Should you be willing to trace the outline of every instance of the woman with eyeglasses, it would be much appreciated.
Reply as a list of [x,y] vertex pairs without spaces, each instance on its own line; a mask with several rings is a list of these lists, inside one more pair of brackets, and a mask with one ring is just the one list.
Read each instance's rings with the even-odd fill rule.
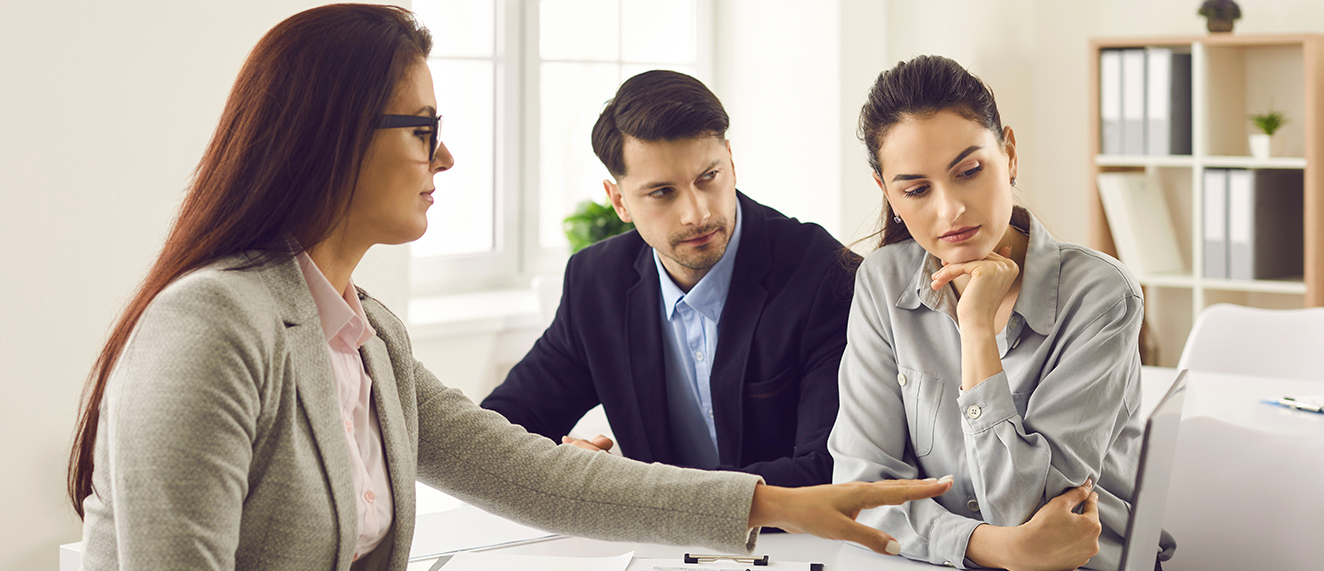
[[115,326],[91,374],[70,459],[69,497],[83,520],[85,569],[405,569],[413,532],[415,479],[494,513],[555,532],[608,539],[705,545],[726,551],[748,551],[764,524],[859,542],[879,551],[899,551],[889,536],[853,522],[860,509],[941,494],[950,482],[926,481],[784,489],[765,485],[755,476],[651,465],[554,444],[478,407],[457,391],[444,386],[414,358],[402,321],[352,282],[353,269],[371,245],[412,242],[424,233],[436,175],[455,162],[440,138],[441,123],[427,64],[431,36],[403,9],[368,5],[332,5],[305,11],[279,24],[257,44],[242,69],[160,256]]

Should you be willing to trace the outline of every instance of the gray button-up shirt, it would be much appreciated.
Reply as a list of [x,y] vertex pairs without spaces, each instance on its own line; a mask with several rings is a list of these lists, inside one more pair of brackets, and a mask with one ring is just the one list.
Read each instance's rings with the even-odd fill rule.
[[1011,527],[1025,522],[1049,500],[1092,477],[1096,483],[1101,523],[1100,551],[1088,567],[1111,569],[1117,566],[1133,491],[1143,427],[1135,412],[1140,402],[1138,339],[1143,313],[1142,294],[1134,277],[1116,260],[1081,246],[1056,241],[1033,216],[1017,213],[1030,237],[1021,290],[1009,322],[996,339],[1004,370],[969,391],[961,391],[961,341],[956,320],[956,296],[950,286],[933,292],[929,278],[942,264],[912,239],[874,251],[859,268],[840,375],[840,409],[828,446],[835,462],[833,482],[954,476],[954,487],[941,497],[863,511],[858,520],[895,536],[908,558],[964,567],[968,538],[980,523]]

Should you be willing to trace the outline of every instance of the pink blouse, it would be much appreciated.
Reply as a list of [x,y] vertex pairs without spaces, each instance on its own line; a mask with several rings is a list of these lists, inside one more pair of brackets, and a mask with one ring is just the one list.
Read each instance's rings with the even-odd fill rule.
[[392,497],[377,414],[370,401],[372,380],[365,369],[359,348],[376,334],[368,322],[352,281],[343,294],[337,292],[306,253],[299,253],[298,259],[319,314],[327,345],[343,421],[357,500],[359,531],[354,560],[366,555],[381,543],[392,524],[393,510]]

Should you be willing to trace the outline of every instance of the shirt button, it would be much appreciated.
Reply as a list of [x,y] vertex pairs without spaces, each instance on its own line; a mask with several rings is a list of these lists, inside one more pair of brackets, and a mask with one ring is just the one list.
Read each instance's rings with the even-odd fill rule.
[[374,491],[368,490],[364,492],[364,498],[367,503],[373,503],[375,500],[375,496]]
[[897,380],[898,384],[902,387],[906,386],[907,382],[907,379],[905,375],[901,373],[897,373]]
[[979,418],[982,414],[982,410],[980,406],[976,405],[970,405],[966,410],[966,415],[970,420],[974,420]]
[[703,352],[699,351],[695,353],[695,357],[697,361],[702,361],[704,360],[704,356]]
[[976,499],[972,499],[967,502],[966,506],[970,511],[977,512],[979,511],[979,505]]
[[707,411],[709,418],[714,418],[714,416],[713,409],[712,411],[711,409]]
[[354,426],[352,421],[351,421],[346,420],[344,424],[347,432],[348,433],[352,434],[354,431]]

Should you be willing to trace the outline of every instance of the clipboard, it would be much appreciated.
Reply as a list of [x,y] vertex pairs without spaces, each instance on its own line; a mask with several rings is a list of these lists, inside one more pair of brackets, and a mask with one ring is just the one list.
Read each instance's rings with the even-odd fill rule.
[[824,564],[820,563],[774,560],[767,556],[704,555],[687,553],[679,559],[635,558],[626,571],[699,571],[720,570],[729,571],[733,570],[746,571],[824,571]]

